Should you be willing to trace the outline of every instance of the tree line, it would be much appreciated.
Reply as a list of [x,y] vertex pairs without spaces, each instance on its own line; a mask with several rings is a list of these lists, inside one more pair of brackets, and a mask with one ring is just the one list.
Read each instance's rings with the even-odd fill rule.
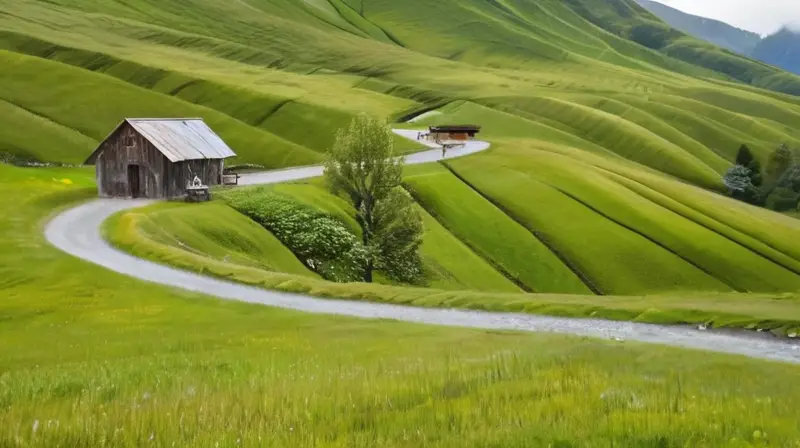
[[765,167],[757,160],[748,146],[744,144],[739,148],[734,165],[723,175],[723,181],[730,196],[745,202],[778,211],[797,210],[800,205],[800,151],[791,149],[784,143],[773,150],[769,156]]

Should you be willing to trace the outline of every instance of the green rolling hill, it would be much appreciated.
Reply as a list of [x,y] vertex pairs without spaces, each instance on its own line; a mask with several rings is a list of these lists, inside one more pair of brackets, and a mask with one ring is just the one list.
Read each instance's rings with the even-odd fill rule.
[[[0,109],[7,118],[0,123],[0,150],[20,159],[80,163],[119,120],[129,116],[202,116],[236,150],[238,162],[273,168],[319,163],[336,130],[358,112],[369,112],[395,121],[436,109],[416,126],[457,121],[480,123],[495,146],[490,152],[436,167],[409,170],[406,186],[425,211],[427,233],[424,249],[431,285],[442,288],[589,294],[639,294],[684,291],[794,291],[800,289],[800,256],[793,244],[800,227],[797,221],[722,198],[722,174],[730,167],[740,144],[747,143],[762,162],[780,142],[800,147],[800,96],[800,78],[720,49],[669,28],[632,0],[482,0],[426,2],[381,0],[259,0],[186,2],[146,0],[122,3],[93,0],[0,1]],[[168,209],[148,223],[162,222],[166,232],[191,231],[204,254],[213,249],[201,229],[188,229],[181,215],[166,220]],[[330,200],[321,188],[287,192],[323,209]],[[419,149],[418,145],[397,138],[398,152]],[[280,259],[263,269],[286,271]]]
[[[420,251],[425,276],[417,285],[395,284],[379,274],[377,284],[327,282],[314,273],[274,235],[224,201],[232,195],[279,195],[334,218],[358,234],[353,208],[314,179],[287,184],[215,190],[216,200],[206,204],[157,203],[110,217],[103,229],[109,242],[137,256],[209,276],[290,293],[408,305],[757,330],[788,338],[800,334],[800,220],[795,213],[779,214],[725,197],[721,176],[734,162],[739,146],[746,142],[764,166],[779,143],[800,149],[800,78],[673,30],[630,0],[0,0],[0,161],[80,163],[122,118],[134,116],[202,116],[239,154],[233,162],[272,169],[320,163],[337,130],[361,111],[388,118],[396,127],[414,128],[453,122],[481,124],[490,150],[444,163],[406,167],[403,183],[422,215],[425,231]],[[0,163],[0,398],[0,446],[210,446],[419,447],[796,446],[800,373],[795,365],[627,341],[438,326],[305,313],[257,304],[218,300],[204,294],[140,281],[73,257],[48,244],[42,229],[56,213],[97,196],[92,167],[25,168]],[[396,138],[397,152],[420,151],[420,144]],[[765,356],[783,350],[778,340],[763,342]],[[576,331],[598,323],[574,320]]]

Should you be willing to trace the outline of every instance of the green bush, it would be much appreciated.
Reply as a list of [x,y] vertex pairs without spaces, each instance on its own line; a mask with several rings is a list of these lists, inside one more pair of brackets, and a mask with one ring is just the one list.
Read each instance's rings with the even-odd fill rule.
[[309,268],[328,280],[339,282],[359,281],[362,277],[365,252],[363,246],[355,235],[349,231],[343,222],[334,217],[296,202],[289,198],[262,188],[238,192],[226,192],[221,195],[233,208],[257,222],[271,232]]
[[798,207],[798,201],[800,198],[800,194],[788,188],[782,187],[777,187],[767,199],[766,206],[770,209],[780,212],[794,210]]

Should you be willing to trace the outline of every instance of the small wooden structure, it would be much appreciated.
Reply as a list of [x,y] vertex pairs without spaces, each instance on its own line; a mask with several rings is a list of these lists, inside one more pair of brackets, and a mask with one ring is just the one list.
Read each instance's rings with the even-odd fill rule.
[[195,176],[191,183],[187,186],[186,191],[186,202],[202,202],[209,201],[211,196],[210,197],[209,186],[203,184],[199,177]]
[[240,177],[241,176],[237,173],[233,173],[229,174],[223,174],[222,183],[224,185],[238,185],[238,181]]
[[476,134],[480,132],[480,126],[470,125],[444,125],[440,126],[430,126],[429,129],[428,138],[437,143],[454,142],[465,142],[474,138]]
[[86,160],[85,164],[96,165],[98,192],[101,197],[148,198],[156,199],[179,198],[188,195],[188,188],[195,178],[205,187],[222,183],[223,179],[224,160],[236,154],[199,118],[168,118],[164,119],[124,119]]

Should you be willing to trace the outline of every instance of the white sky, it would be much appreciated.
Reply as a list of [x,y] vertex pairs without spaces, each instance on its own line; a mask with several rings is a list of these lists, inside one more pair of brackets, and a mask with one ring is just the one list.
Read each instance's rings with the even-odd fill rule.
[[793,25],[793,29],[800,27],[800,0],[656,0],[667,5],[695,15],[717,19],[735,26],[762,34],[768,34],[773,32],[785,25]]

